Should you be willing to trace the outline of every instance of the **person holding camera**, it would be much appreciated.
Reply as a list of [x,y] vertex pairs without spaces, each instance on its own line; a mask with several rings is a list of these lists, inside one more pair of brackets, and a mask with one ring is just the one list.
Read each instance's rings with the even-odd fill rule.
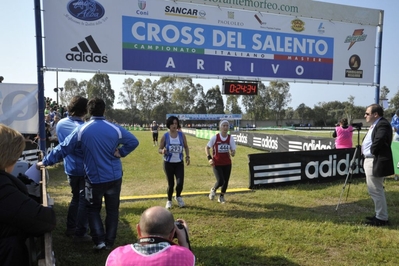
[[[159,206],[147,208],[142,214],[139,223],[136,227],[139,239],[137,243],[127,245],[118,247],[110,253],[106,261],[106,266],[147,265],[145,266],[161,265],[170,266],[175,265],[184,266],[195,265],[195,257],[190,248],[187,223],[181,219],[175,220],[172,213],[168,210]],[[178,245],[173,241],[177,237]]]
[[342,118],[339,123],[335,129],[332,136],[335,138],[335,148],[337,149],[352,148],[353,146],[353,139],[352,141],[353,135],[353,128],[350,124],[349,126],[347,118]]

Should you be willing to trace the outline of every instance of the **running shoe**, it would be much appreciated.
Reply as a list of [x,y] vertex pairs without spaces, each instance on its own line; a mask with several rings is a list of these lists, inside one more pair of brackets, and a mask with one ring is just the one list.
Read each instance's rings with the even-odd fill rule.
[[218,199],[218,202],[221,203],[225,203],[225,200],[223,195],[220,195]]
[[168,200],[166,204],[165,208],[169,209],[172,208],[172,201],[170,201]]
[[215,198],[216,194],[215,190],[213,189],[215,188],[211,188],[209,196],[209,199],[212,200]]
[[181,208],[185,206],[185,204],[182,198],[183,197],[175,197],[175,198],[177,202],[179,207]]

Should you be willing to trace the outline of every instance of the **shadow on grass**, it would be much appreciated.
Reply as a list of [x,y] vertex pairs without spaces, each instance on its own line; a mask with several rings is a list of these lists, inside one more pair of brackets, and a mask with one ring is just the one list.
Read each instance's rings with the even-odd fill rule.
[[[75,265],[77,266],[104,265],[107,257],[111,250],[106,250],[99,252],[94,252],[93,247],[94,243],[91,241],[83,243],[75,243],[72,237],[65,236],[68,207],[67,203],[61,204],[55,203],[54,208],[57,219],[57,225],[55,229],[52,233],[52,243],[56,261],[56,265]],[[134,226],[134,229],[129,222],[129,221],[122,217],[119,221],[118,226],[117,238],[114,247],[125,245],[129,243],[134,243],[137,239]],[[130,211],[141,215],[142,210],[130,209]],[[103,204],[102,212],[103,220],[104,222],[104,217],[105,209]],[[121,217],[125,214],[121,212]]]
[[258,266],[265,265],[298,266],[299,264],[293,262],[287,259],[282,256],[263,256],[262,254],[263,250],[245,245],[241,246],[229,247],[202,247],[194,248],[193,252],[196,257],[196,265],[205,266]]
[[[330,204],[318,205],[314,207],[304,207],[281,203],[263,203],[259,201],[254,201],[246,197],[241,197],[239,201],[237,198],[231,197],[225,207],[221,208],[217,207],[218,203],[209,205],[200,204],[186,207],[184,212],[193,216],[198,215],[204,217],[218,217],[221,219],[228,217],[251,219],[280,219],[294,221],[317,222],[319,223],[330,222],[338,224],[359,225],[365,225],[365,216],[373,216],[374,206],[371,198],[363,199],[347,203],[344,195],[337,209],[339,194],[337,194],[336,200]],[[399,203],[399,192],[395,191],[387,191],[386,195],[388,207],[388,211],[390,215],[390,225],[383,228],[393,229],[397,229],[399,217],[398,211]]]

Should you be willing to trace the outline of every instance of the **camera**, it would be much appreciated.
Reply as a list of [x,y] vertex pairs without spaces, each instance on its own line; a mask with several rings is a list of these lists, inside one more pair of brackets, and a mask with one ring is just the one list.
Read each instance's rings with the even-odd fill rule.
[[[175,221],[175,224],[179,230],[185,229],[184,224],[179,221]],[[177,235],[175,231],[174,238],[177,238]]]
[[363,125],[363,123],[353,123],[350,125],[358,130],[360,130]]

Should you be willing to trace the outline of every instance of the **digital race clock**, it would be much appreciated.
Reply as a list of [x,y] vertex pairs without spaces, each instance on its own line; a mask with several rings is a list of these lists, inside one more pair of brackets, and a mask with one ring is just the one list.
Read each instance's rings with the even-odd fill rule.
[[235,80],[223,80],[223,90],[224,94],[233,95],[257,95],[258,91],[258,81]]

